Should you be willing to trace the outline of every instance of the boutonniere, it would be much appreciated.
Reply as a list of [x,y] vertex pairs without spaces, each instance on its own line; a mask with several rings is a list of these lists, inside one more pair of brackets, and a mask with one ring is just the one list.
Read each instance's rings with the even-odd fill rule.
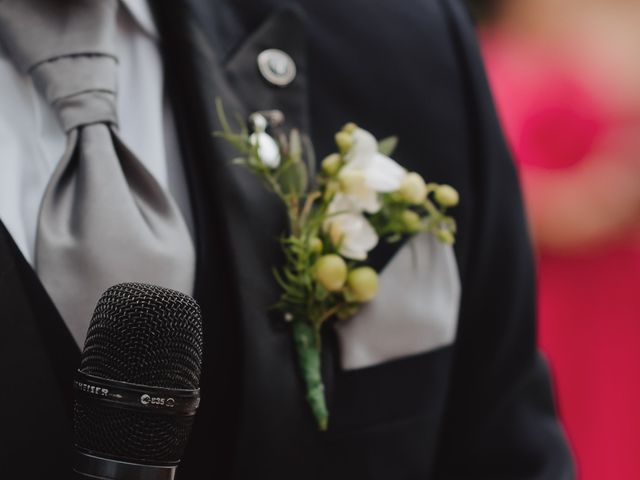
[[350,122],[335,135],[336,151],[324,158],[316,172],[313,147],[295,128],[288,133],[270,134],[270,130],[283,120],[280,112],[276,111],[251,114],[248,125],[241,121],[238,132],[232,129],[219,102],[218,113],[223,130],[214,134],[234,145],[241,155],[232,162],[249,170],[261,180],[265,187],[280,198],[288,214],[288,229],[280,240],[286,262],[281,268],[274,268],[274,277],[283,292],[275,307],[290,324],[302,376],[306,386],[306,398],[320,430],[326,430],[329,418],[321,372],[321,330],[330,318],[345,320],[354,315],[362,305],[375,297],[378,289],[378,273],[366,263],[368,254],[381,240],[392,242],[398,241],[404,236],[428,231],[444,243],[453,244],[456,228],[455,220],[447,214],[447,209],[458,204],[458,192],[451,186],[425,182],[419,173],[409,171],[390,158],[397,143],[396,136],[379,141],[369,132]]

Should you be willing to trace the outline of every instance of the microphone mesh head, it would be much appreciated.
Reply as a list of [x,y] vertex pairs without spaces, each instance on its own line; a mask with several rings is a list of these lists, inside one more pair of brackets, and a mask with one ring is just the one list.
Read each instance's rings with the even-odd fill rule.
[[[199,307],[193,298],[176,291],[147,284],[127,283],[110,287],[99,300],[90,324],[81,360],[80,370],[84,373],[111,380],[154,387],[192,390],[198,388],[201,370],[203,343],[202,322]],[[123,409],[107,405],[80,396],[76,399],[74,411],[74,430],[76,447],[92,454],[120,460],[156,464],[171,464],[179,461],[187,441],[194,417]]]

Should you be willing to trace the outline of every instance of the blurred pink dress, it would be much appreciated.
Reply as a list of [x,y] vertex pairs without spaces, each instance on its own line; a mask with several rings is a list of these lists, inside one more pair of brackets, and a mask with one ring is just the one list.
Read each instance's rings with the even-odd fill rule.
[[[638,237],[613,240],[604,247],[580,254],[558,255],[542,250],[537,250],[538,272],[539,344],[549,360],[555,378],[558,406],[577,461],[579,476],[582,480],[640,480],[640,245]],[[484,35],[481,40],[489,78],[506,135],[521,174],[530,169],[560,170],[575,167],[591,153],[599,140],[615,129],[638,123],[625,112],[624,116],[589,88],[567,61],[497,36]]]

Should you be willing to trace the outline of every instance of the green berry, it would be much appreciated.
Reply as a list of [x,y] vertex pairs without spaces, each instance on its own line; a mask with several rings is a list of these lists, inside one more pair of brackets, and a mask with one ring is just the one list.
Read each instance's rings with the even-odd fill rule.
[[370,267],[360,267],[349,272],[347,280],[348,287],[351,294],[356,301],[364,303],[370,301],[376,296],[378,288],[378,275],[374,269]]
[[316,261],[313,268],[315,278],[327,291],[334,292],[341,290],[343,287],[347,278],[347,266],[344,260],[339,255],[333,254],[329,254],[321,257]]
[[311,239],[310,246],[312,252],[317,253],[321,253],[323,249],[323,242],[317,237],[313,237],[315,238]]

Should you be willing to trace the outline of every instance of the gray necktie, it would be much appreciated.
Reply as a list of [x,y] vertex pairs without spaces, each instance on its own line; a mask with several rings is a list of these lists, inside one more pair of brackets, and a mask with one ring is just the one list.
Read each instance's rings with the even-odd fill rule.
[[117,133],[116,95],[117,61],[114,49],[118,0],[0,0],[0,40],[15,63],[25,73],[29,73],[38,88],[55,110],[68,137],[66,152],[53,173],[42,202],[38,219],[35,266],[41,280],[79,344],[83,343],[93,307],[99,296],[110,285],[126,281],[149,282],[191,294],[193,286],[195,262],[194,247],[184,220],[175,203],[145,168],[125,146]]

